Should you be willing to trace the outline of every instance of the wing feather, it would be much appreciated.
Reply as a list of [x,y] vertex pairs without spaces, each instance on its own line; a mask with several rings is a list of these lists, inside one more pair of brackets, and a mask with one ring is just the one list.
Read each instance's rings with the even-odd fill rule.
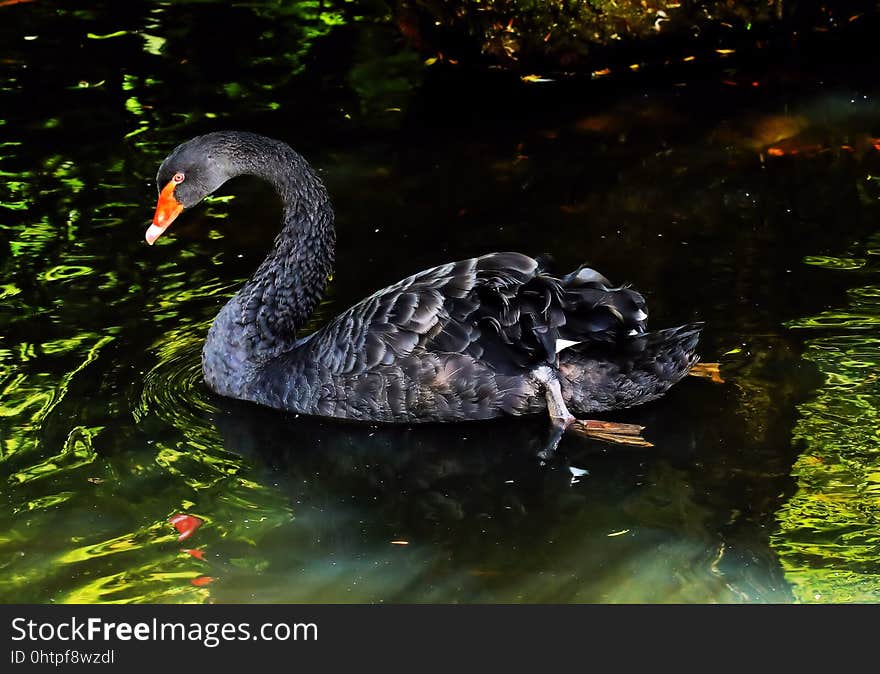
[[501,372],[521,372],[542,363],[556,363],[557,340],[606,343],[645,331],[646,307],[640,294],[625,288],[613,288],[601,274],[584,266],[560,279],[547,274],[535,259],[518,253],[502,252],[433,267],[380,290],[331,321],[310,339],[310,357],[335,374],[358,374],[381,365],[404,364],[410,359],[438,353],[465,354]]

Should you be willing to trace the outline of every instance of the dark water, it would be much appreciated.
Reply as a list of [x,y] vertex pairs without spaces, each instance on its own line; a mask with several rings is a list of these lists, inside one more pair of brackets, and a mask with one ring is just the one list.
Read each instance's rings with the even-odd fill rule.
[[[880,596],[880,386],[877,367],[880,342],[880,140],[880,87],[847,63],[820,68],[718,65],[597,81],[527,82],[499,73],[430,66],[405,46],[380,6],[345,3],[42,2],[0,6],[0,240],[2,255],[0,371],[0,600],[7,602],[276,602],[713,602],[876,601]],[[648,296],[655,328],[704,319],[703,359],[722,361],[725,385],[690,378],[659,402],[610,417],[645,424],[653,449],[624,449],[576,438],[563,439],[558,460],[544,467],[533,457],[547,430],[542,419],[410,428],[365,427],[292,417],[213,397],[200,382],[199,349],[214,313],[259,262],[277,228],[278,208],[268,188],[247,178],[228,184],[219,197],[181,219],[154,248],[142,242],[155,202],[154,171],[174,144],[218,127],[248,129],[285,139],[319,167],[337,206],[338,269],[316,324],[374,290],[426,266],[500,249],[552,254],[562,270],[587,260],[614,280],[631,282]],[[182,543],[168,519],[183,512],[204,522]]]

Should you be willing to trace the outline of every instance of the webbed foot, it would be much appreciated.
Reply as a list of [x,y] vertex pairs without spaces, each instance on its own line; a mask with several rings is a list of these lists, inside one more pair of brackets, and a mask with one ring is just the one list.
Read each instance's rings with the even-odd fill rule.
[[705,363],[701,362],[694,365],[690,370],[688,374],[692,376],[709,379],[715,383],[724,383],[724,379],[720,376],[720,363]]
[[548,441],[538,454],[538,458],[548,462],[553,456],[564,432],[572,432],[580,436],[612,443],[641,447],[653,447],[642,435],[643,427],[639,425],[602,421],[577,419],[567,409],[555,373],[546,368],[535,373],[544,384],[547,407],[550,414],[551,426]]
[[624,445],[644,447],[654,446],[642,436],[643,426],[638,425],[594,420],[586,420],[576,419],[567,426],[567,431],[589,438]]

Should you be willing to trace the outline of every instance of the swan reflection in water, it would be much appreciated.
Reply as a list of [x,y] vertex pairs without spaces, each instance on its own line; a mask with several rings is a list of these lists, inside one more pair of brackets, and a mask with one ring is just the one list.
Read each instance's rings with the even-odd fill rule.
[[[694,466],[697,456],[718,457],[722,434],[712,425],[669,423],[693,398],[686,391],[655,410],[650,405],[627,419],[655,429],[656,448],[624,448],[582,438],[569,437],[548,464],[535,456],[547,431],[540,418],[406,427],[372,427],[280,413],[217,397],[218,410],[212,417],[226,448],[258,466],[261,479],[283,492],[294,512],[294,521],[261,540],[259,553],[267,559],[262,576],[231,577],[211,590],[216,601],[532,601],[536,602],[789,601],[788,590],[759,522],[733,526],[726,520],[735,509],[736,493],[720,495],[726,482],[714,467]],[[730,501],[728,510],[718,509],[718,500]],[[703,404],[718,404],[711,394]]]

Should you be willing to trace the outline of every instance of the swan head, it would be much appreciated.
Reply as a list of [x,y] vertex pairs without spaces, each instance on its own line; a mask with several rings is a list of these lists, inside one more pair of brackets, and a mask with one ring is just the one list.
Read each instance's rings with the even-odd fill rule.
[[172,223],[183,210],[194,206],[216,190],[232,176],[229,159],[225,149],[224,137],[221,132],[197,137],[183,143],[175,148],[162,163],[158,171],[156,182],[159,196],[153,220],[145,235],[147,243],[151,245]]

